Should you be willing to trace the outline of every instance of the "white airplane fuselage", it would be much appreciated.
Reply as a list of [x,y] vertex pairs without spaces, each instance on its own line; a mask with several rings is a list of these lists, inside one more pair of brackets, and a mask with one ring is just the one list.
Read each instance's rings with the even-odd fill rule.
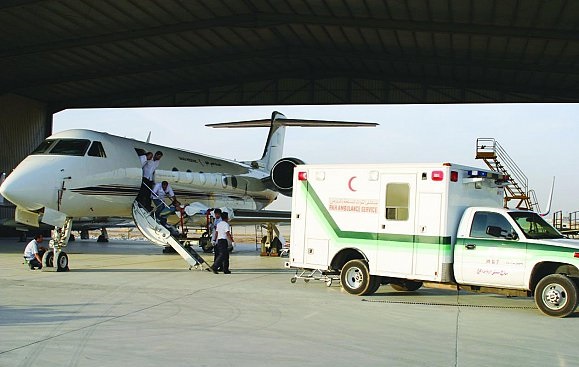
[[[52,135],[45,141],[46,149],[35,152],[24,159],[6,179],[0,188],[0,194],[20,208],[30,211],[37,211],[48,208],[64,213],[69,217],[131,217],[131,207],[141,187],[142,170],[137,151],[163,151],[163,156],[155,173],[155,182],[168,181],[180,203],[200,203],[208,207],[228,207],[242,209],[260,210],[273,201],[278,193],[266,187],[263,180],[270,173],[249,163],[237,162],[120,137],[95,131],[78,129],[65,131]],[[102,148],[95,146],[95,142],[100,142]]]

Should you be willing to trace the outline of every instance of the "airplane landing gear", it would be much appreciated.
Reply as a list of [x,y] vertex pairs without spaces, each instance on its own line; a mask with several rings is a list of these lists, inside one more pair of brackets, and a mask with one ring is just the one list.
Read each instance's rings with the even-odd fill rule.
[[55,270],[59,272],[68,271],[69,267],[68,255],[62,250],[68,243],[72,225],[72,218],[66,218],[62,227],[55,227],[52,233],[52,237],[49,243],[49,250],[44,255],[42,260],[43,262],[43,270],[47,270],[56,268]]

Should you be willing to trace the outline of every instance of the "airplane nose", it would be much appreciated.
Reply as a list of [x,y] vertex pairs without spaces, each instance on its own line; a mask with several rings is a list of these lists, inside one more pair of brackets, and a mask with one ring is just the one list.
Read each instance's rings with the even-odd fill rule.
[[0,194],[7,200],[18,206],[31,211],[38,210],[45,206],[47,192],[48,188],[42,177],[34,174],[35,173],[30,174],[24,170],[17,168],[8,176],[0,186]]

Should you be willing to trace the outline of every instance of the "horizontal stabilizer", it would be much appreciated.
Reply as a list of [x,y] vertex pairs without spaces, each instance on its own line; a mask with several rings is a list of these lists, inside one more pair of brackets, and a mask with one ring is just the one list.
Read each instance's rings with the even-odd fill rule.
[[[326,120],[316,120],[290,119],[284,118],[282,119],[277,119],[276,123],[284,126],[311,127],[374,127],[378,125],[377,123],[363,122],[334,121]],[[263,127],[269,127],[273,124],[270,119],[263,119],[259,120],[254,120],[231,122],[217,123],[207,124],[206,127],[223,128],[240,128]]]

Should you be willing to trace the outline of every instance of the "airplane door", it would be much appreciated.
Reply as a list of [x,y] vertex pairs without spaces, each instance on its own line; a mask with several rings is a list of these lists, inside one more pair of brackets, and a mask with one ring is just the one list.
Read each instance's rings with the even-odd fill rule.
[[506,218],[499,213],[485,212],[477,212],[474,216],[470,236],[466,238],[458,238],[455,256],[460,262],[457,267],[459,271],[456,277],[458,282],[466,284],[481,285],[508,286],[519,288],[525,286],[525,271],[526,243],[517,240],[500,237],[492,237],[486,230],[488,226],[500,227],[507,233],[513,233],[514,230]]
[[412,273],[414,248],[413,235],[415,216],[415,208],[416,174],[380,174],[380,197],[377,250],[377,269],[382,272],[405,275]]

